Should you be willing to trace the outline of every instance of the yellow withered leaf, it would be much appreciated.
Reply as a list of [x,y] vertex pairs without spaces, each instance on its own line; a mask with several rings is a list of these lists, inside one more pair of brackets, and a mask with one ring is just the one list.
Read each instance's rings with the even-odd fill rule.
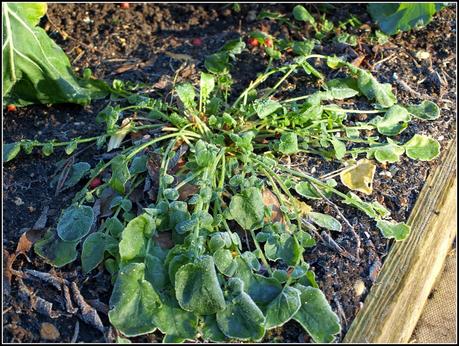
[[376,167],[370,160],[364,159],[360,159],[357,163],[342,171],[340,174],[341,181],[344,185],[353,190],[359,191],[368,195],[372,193],[372,188],[373,178],[375,173]]

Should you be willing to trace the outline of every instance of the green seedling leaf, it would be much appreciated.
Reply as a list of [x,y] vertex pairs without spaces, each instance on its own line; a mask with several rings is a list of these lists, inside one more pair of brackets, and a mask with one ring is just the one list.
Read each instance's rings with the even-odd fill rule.
[[425,100],[421,104],[417,105],[410,105],[406,107],[409,113],[413,115],[415,117],[424,120],[434,120],[439,118],[440,116],[440,108],[434,102]]
[[45,143],[42,148],[42,152],[44,156],[50,156],[54,151],[54,147],[53,143]]
[[67,155],[70,155],[77,149],[78,143],[77,141],[72,141],[65,147],[65,151]]
[[343,200],[343,203],[350,205],[351,205],[362,211],[368,216],[372,218],[377,218],[379,214],[378,213],[374,208],[374,206],[370,203],[365,202],[358,196],[350,191],[349,191],[346,199]]
[[109,218],[104,222],[104,226],[113,237],[118,239],[122,232],[124,228],[124,227],[120,220],[116,217],[111,217],[113,218]]
[[235,55],[238,55],[242,53],[246,46],[245,42],[244,42],[240,39],[235,39],[227,42],[221,49],[221,51],[225,52],[233,59],[235,59]]
[[273,261],[281,260],[289,265],[295,265],[302,253],[302,250],[296,238],[288,233],[283,233],[279,235],[272,235],[265,244],[264,248],[265,254],[267,258]]
[[201,74],[200,85],[200,103],[205,105],[209,97],[215,86],[215,82],[214,77],[210,74],[202,72]]
[[445,5],[441,3],[374,3],[368,5],[368,11],[373,19],[380,27],[382,31],[388,35],[394,35],[400,31],[406,31],[426,25],[431,21],[434,14],[442,8]]
[[385,113],[384,117],[377,116],[369,122],[377,126],[378,132],[384,135],[389,136],[394,136],[401,133],[406,129],[411,118],[408,111],[403,107],[398,105],[394,105]]
[[152,218],[148,214],[144,213],[136,217],[129,222],[126,227],[123,231],[121,236],[121,240],[119,244],[119,253],[122,260],[127,261],[131,260],[138,256],[143,256],[145,253],[145,248],[147,241],[147,235],[150,234],[151,236],[151,231],[154,227]]
[[336,158],[339,160],[340,160],[345,156],[346,152],[346,145],[336,137],[334,135],[331,139],[331,143],[334,149]]
[[301,5],[296,5],[293,10],[293,15],[296,20],[310,23],[314,25],[315,24],[315,20],[313,16]]
[[296,134],[292,132],[288,132],[290,133],[283,133],[281,136],[279,144],[279,151],[284,154],[287,155],[291,155],[297,153],[299,149],[298,146],[298,139]]
[[387,221],[382,220],[378,220],[376,224],[377,227],[381,232],[385,238],[392,239],[392,238],[396,240],[397,241],[404,240],[409,234],[411,229],[412,228],[404,223],[394,223]]
[[265,318],[262,312],[250,297],[250,296],[243,292],[239,292],[231,300],[227,302],[224,310],[217,312],[216,317],[217,323],[219,328],[227,337],[234,338],[241,340],[252,340],[256,341],[261,340],[265,333]]
[[319,289],[312,287],[306,287],[297,283],[294,287],[298,289],[301,293],[301,307],[297,313],[293,317],[293,319],[300,323],[316,343],[328,343],[334,341],[334,335],[338,334],[341,330],[338,317],[332,310],[323,293]]
[[4,144],[3,149],[3,162],[7,162],[15,158],[19,153],[21,149],[21,143],[19,142],[14,142],[16,143],[12,143]]
[[370,160],[362,159],[355,164],[344,170],[340,174],[340,178],[342,183],[347,187],[353,190],[359,191],[368,195],[372,193],[372,185],[374,176],[376,169],[376,167]]
[[47,9],[47,3],[8,3],[2,6],[3,40],[2,52],[3,71],[2,75],[3,85],[2,96],[12,100],[15,105],[25,105],[33,103],[49,104],[62,103],[75,103],[85,105],[90,102],[91,98],[103,96],[105,94],[87,82],[78,79],[73,73],[69,60],[62,49],[52,40],[48,37],[45,30],[38,26],[41,17],[45,16]]
[[226,52],[219,52],[206,57],[205,62],[204,61],[205,66],[209,72],[217,74],[222,74],[229,70],[229,54]]
[[193,340],[196,336],[197,331],[198,317],[192,313],[181,309],[175,298],[166,293],[161,300],[162,304],[154,318],[157,325],[161,332],[168,335],[170,337],[178,338],[182,340],[188,339]]
[[[105,122],[107,132],[112,131],[117,128],[116,124],[119,118],[121,117],[122,113],[120,107],[116,106],[117,107],[110,106],[112,105],[107,105],[104,109],[100,111],[96,117],[96,122],[100,124]],[[105,137],[99,137],[102,138],[100,139],[104,138],[105,141]]]
[[87,206],[71,206],[64,211],[59,220],[57,227],[57,233],[61,239],[65,241],[70,242],[78,241],[88,234],[94,222],[94,213],[91,207]]
[[124,195],[125,189],[125,185],[131,176],[128,167],[126,159],[124,155],[119,155],[114,158],[111,165],[112,170],[112,174],[111,178],[109,182],[109,186],[119,193]]
[[259,261],[257,257],[254,253],[249,251],[246,251],[242,253],[241,256],[249,267],[251,269],[257,272],[260,270],[260,265]]
[[113,238],[109,235],[101,232],[97,232],[89,235],[85,240],[83,244],[81,256],[82,265],[83,273],[87,274],[88,273],[99,265],[103,261],[104,257],[104,253],[110,249],[114,248],[118,248],[118,242]]
[[263,200],[261,190],[255,187],[251,187],[238,194],[233,196],[230,203],[229,208],[231,215],[240,226],[246,230],[250,230],[260,228],[264,217]]
[[215,269],[213,257],[209,256],[204,256],[195,263],[189,263],[179,268],[175,275],[175,288],[177,301],[184,310],[194,312],[200,315],[209,315],[225,309],[225,301],[223,296],[223,292],[220,287]]
[[394,142],[388,138],[388,144],[375,148],[373,152],[374,152],[374,156],[378,162],[385,163],[385,162],[392,163],[400,161],[400,157],[405,151],[404,147],[398,145]]
[[237,269],[237,263],[233,258],[231,251],[227,249],[219,249],[214,253],[213,258],[214,256],[215,266],[217,267],[218,271],[225,275],[225,276],[232,277],[235,273]]
[[146,165],[147,159],[147,155],[139,155],[141,156],[136,156],[132,161],[129,171],[131,175],[139,174],[144,172],[147,170]]
[[309,212],[308,215],[312,222],[319,226],[329,230],[336,231],[340,232],[342,229],[342,227],[339,221],[333,217],[327,214],[325,214],[314,212]]
[[110,309],[108,316],[111,324],[126,336],[132,337],[156,331],[155,315],[156,317],[161,304],[160,299],[150,283],[144,279],[145,264],[141,263],[131,263],[122,268],[117,277],[109,303]]
[[69,173],[69,177],[66,181],[64,185],[65,188],[69,188],[75,186],[89,171],[91,167],[90,166],[87,162],[79,162],[74,164],[71,168]]
[[301,306],[300,291],[293,287],[285,287],[279,295],[267,306],[265,316],[266,314],[266,329],[270,329],[282,326],[288,321],[297,313]]
[[438,157],[440,153],[440,143],[436,139],[423,135],[415,134],[409,141],[404,144],[405,151],[407,156],[412,159],[424,161],[429,161],[434,159]]
[[277,101],[270,99],[258,99],[254,101],[253,105],[256,112],[259,118],[262,119],[273,113],[283,106]]
[[228,339],[225,334],[221,331],[217,324],[216,315],[208,315],[203,317],[204,322],[201,328],[201,332],[204,340],[208,341],[217,342],[224,342],[228,341]]
[[298,55],[305,56],[310,55],[315,46],[315,41],[313,40],[306,40],[304,41],[294,41],[293,44],[292,48],[294,53]]
[[[162,292],[166,287],[169,282],[168,278],[168,274],[163,262],[160,258],[150,253],[148,253],[145,258],[145,279],[151,283],[154,288],[157,292]],[[150,251],[151,249],[154,247],[150,247]]]
[[382,84],[378,82],[376,78],[371,75],[371,73],[361,69],[357,69],[357,75],[358,77],[357,82],[360,92],[370,100],[375,100],[377,104],[385,108],[388,108],[394,105],[397,101],[395,96],[392,92],[392,88],[390,84],[386,83]]
[[178,96],[180,100],[183,104],[186,110],[190,111],[196,109],[195,96],[195,91],[193,86],[189,83],[186,83],[179,85],[176,87],[176,91]]
[[37,254],[41,257],[48,263],[58,268],[63,266],[72,262],[77,258],[78,254],[76,250],[77,244],[78,246],[78,241],[73,241],[69,242],[61,240],[56,233],[51,231],[47,231],[43,238],[34,244],[34,249]]

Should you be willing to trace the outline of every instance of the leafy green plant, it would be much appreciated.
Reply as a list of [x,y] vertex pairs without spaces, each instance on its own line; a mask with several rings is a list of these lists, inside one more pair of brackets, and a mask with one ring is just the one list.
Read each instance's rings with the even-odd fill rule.
[[[389,211],[376,201],[367,201],[352,191],[371,194],[375,165],[373,159],[380,162],[397,162],[405,152],[410,159],[431,160],[438,156],[440,148],[437,140],[417,134],[406,143],[377,135],[396,136],[405,130],[413,116],[423,121],[439,118],[439,107],[428,100],[418,105],[399,105],[390,84],[382,84],[370,73],[336,57],[308,53],[298,56],[290,63],[277,67],[271,65],[240,94],[230,95],[219,87],[218,78],[229,73],[229,58],[245,48],[239,40],[231,42],[206,60],[207,72],[202,72],[199,87],[186,83],[175,87],[175,102],[169,104],[144,96],[126,94],[129,106],[109,105],[96,117],[106,124],[106,133],[99,136],[62,143],[24,140],[4,146],[4,160],[11,160],[22,151],[28,153],[39,147],[46,156],[60,145],[71,155],[80,143],[95,142],[102,147],[108,138],[116,138],[116,146],[110,139],[106,148],[118,150],[114,157],[102,161],[89,171],[90,178],[60,217],[56,231],[51,230],[35,246],[35,250],[46,262],[59,267],[72,262],[78,257],[77,247],[82,243],[81,260],[85,274],[103,263],[114,283],[110,304],[109,320],[126,338],[158,330],[165,334],[164,342],[180,342],[197,338],[218,342],[233,340],[260,341],[269,329],[278,327],[293,319],[299,323],[315,342],[332,342],[340,329],[339,320],[316,283],[314,274],[302,255],[316,243],[310,232],[323,229],[339,233],[345,226],[336,218],[313,209],[305,200],[335,201],[358,209],[370,217],[385,237],[403,240],[410,233],[409,225],[391,220]],[[306,152],[343,163],[340,188],[334,179],[319,179],[308,173],[280,164],[279,158]],[[283,82],[293,73],[303,73],[318,80],[320,87],[315,92],[291,98],[276,97]],[[363,96],[374,105],[371,109],[342,108],[335,103]],[[326,62],[321,68],[342,69],[349,77],[326,80],[312,59]],[[369,121],[349,123],[349,115],[363,113],[373,116]],[[87,166],[83,164],[75,169],[73,184],[88,173]],[[261,84],[269,82],[269,86],[261,92]],[[102,215],[100,204],[103,199],[105,207]],[[90,183],[97,178],[102,182],[95,185]],[[356,238],[356,261],[359,242]]]
[[427,25],[432,19],[433,15],[444,7],[446,3],[372,3],[368,5],[368,11],[373,19],[379,26],[384,33],[388,35],[393,35],[401,31],[407,31]]
[[13,103],[19,106],[34,103],[52,104],[57,103],[69,103],[88,104],[94,98],[105,96],[106,92],[101,89],[102,82],[78,79],[73,73],[68,58],[59,46],[49,38],[44,30],[37,26],[41,17],[45,15],[47,8],[46,3],[3,3],[2,8],[3,35],[2,40],[2,59],[3,67],[2,71],[3,89],[2,97],[9,103]]

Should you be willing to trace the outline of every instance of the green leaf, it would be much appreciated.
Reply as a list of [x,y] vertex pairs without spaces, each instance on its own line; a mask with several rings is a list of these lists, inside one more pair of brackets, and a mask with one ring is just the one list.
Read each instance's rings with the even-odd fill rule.
[[205,104],[215,86],[215,82],[214,77],[210,74],[202,72],[201,74],[200,83],[200,94],[201,102]]
[[297,313],[301,306],[300,292],[298,289],[291,287],[285,287],[279,295],[267,306],[265,316],[266,314],[266,328],[270,329],[282,326],[288,321]]
[[386,162],[391,163],[398,162],[400,159],[400,157],[405,151],[404,147],[398,145],[394,142],[388,138],[388,144],[373,149],[374,155],[377,161],[382,163]]
[[415,134],[409,141],[404,144],[406,154],[409,158],[424,161],[429,161],[434,159],[438,157],[440,153],[440,144],[436,139],[423,135]]
[[50,156],[54,151],[54,147],[53,143],[47,143],[43,145],[42,150],[43,155],[48,156]]
[[306,181],[302,181],[304,182],[300,182],[295,185],[295,191],[300,195],[306,198],[311,199],[321,199],[322,197],[310,183]]
[[336,137],[334,135],[331,139],[331,143],[334,149],[335,153],[335,157],[339,160],[340,160],[345,156],[346,150],[346,145]]
[[131,176],[128,167],[126,157],[123,155],[119,155],[114,158],[111,164],[112,171],[112,175],[109,184],[114,190],[123,195],[125,191],[125,185]]
[[43,238],[34,244],[34,249],[37,254],[41,257],[48,263],[58,268],[72,262],[77,258],[78,254],[76,250],[76,246],[78,245],[78,241],[67,242],[60,239],[55,232],[47,231]]
[[207,341],[218,342],[223,342],[228,341],[228,338],[223,333],[218,326],[217,322],[216,317],[215,315],[207,315],[203,317],[204,322],[201,328],[201,331],[203,339]]
[[147,155],[139,155],[141,156],[136,156],[132,161],[129,171],[131,175],[139,174],[144,172],[148,169],[146,167],[147,159]]
[[104,222],[104,226],[113,237],[118,238],[121,234],[124,228],[123,224],[120,222],[118,218],[114,216],[114,217],[109,218]]
[[384,135],[389,136],[394,136],[401,133],[406,129],[411,118],[407,110],[403,107],[398,105],[394,105],[385,113],[384,117],[378,116],[371,120],[370,123],[376,125],[378,132]]
[[342,227],[339,221],[333,217],[329,215],[315,212],[310,212],[309,214],[308,212],[308,217],[317,225],[326,229],[340,232],[342,228]]
[[72,141],[65,147],[65,151],[67,155],[69,155],[71,154],[77,149],[78,143],[77,141]]
[[82,249],[81,258],[83,273],[86,274],[95,268],[103,261],[104,257],[104,253],[109,249],[118,247],[118,242],[113,238],[109,235],[101,232],[97,232],[90,234],[85,240]]
[[62,49],[52,40],[48,37],[44,29],[37,26],[41,17],[46,13],[47,7],[46,3],[6,3],[2,8],[3,38],[3,70],[2,74],[3,84],[3,97],[13,98],[15,105],[24,105],[32,103],[52,104],[57,103],[69,103],[88,104],[92,97],[101,96],[100,91],[86,86],[84,82],[77,79],[72,71],[69,60]]
[[168,335],[169,337],[173,336],[182,339],[188,339],[192,340],[195,339],[197,331],[198,317],[192,313],[181,309],[176,300],[176,299],[168,294],[162,296],[162,305],[158,310],[154,318],[157,325],[161,332]]
[[120,256],[122,260],[127,261],[133,259],[138,256],[143,256],[145,253],[145,248],[147,240],[146,238],[149,233],[153,227],[153,220],[148,214],[144,213],[136,217],[129,222],[126,227],[123,231],[121,236],[121,240],[119,244],[119,250]]
[[300,323],[303,328],[304,328],[316,343],[328,343],[334,341],[334,335],[339,333],[341,329],[338,316],[333,312],[323,293],[319,289],[312,287],[306,287],[298,284],[294,287],[301,291],[301,307],[297,313],[293,317],[293,319]]
[[[250,296],[243,292],[237,291],[237,294],[229,301],[227,301],[225,309],[217,312],[216,317],[217,323],[219,328],[227,337],[234,338],[241,340],[252,340],[257,341],[261,340],[265,333],[265,318],[262,312],[250,297]],[[232,279],[229,281],[236,280],[238,279]]]
[[409,113],[413,115],[415,117],[424,120],[434,120],[439,118],[440,116],[440,108],[434,102],[425,100],[421,104],[417,105],[410,105],[406,107]]
[[310,55],[315,46],[315,41],[313,40],[307,40],[303,41],[294,41],[293,44],[292,48],[294,53],[298,55],[303,55],[305,56]]
[[215,265],[220,272],[226,276],[230,277],[233,276],[237,269],[237,263],[233,258],[231,251],[227,249],[219,249],[214,253],[213,258],[214,256]]
[[302,254],[302,250],[296,238],[288,233],[282,233],[281,235],[273,234],[264,245],[265,254],[267,258],[273,261],[281,260],[289,265],[295,265]]
[[298,139],[296,134],[292,132],[287,132],[289,133],[283,133],[281,136],[279,144],[279,151],[284,154],[287,155],[291,155],[297,153],[299,149],[298,146]]
[[280,103],[277,101],[269,99],[258,99],[254,101],[253,105],[256,112],[259,118],[262,119],[273,113],[277,110],[282,107]]
[[208,71],[217,74],[222,74],[228,71],[229,67],[229,56],[227,52],[220,52],[211,55],[205,58],[205,62],[204,63]]
[[398,241],[406,239],[406,238],[409,234],[411,229],[412,228],[404,223],[394,223],[382,220],[378,220],[376,224],[377,227],[382,233],[385,238],[391,239],[393,238]]
[[434,14],[444,6],[443,4],[439,3],[373,3],[368,5],[368,11],[373,19],[373,20],[377,22],[383,32],[389,35],[393,35],[400,31],[406,31],[426,25],[431,21]]
[[189,263],[179,268],[175,275],[175,285],[176,297],[180,305],[184,310],[194,312],[200,315],[207,315],[212,314],[225,308],[225,303],[222,291],[220,287],[215,269],[213,257],[209,256],[203,256],[195,263]]
[[196,109],[195,96],[195,91],[193,86],[189,83],[186,83],[179,85],[176,87],[176,91],[179,98],[182,103],[187,110],[192,110]]
[[226,52],[231,58],[235,59],[235,55],[241,54],[244,49],[245,49],[246,45],[241,39],[235,39],[227,42],[221,49],[221,51]]
[[69,188],[75,186],[86,174],[90,169],[90,165],[86,162],[79,162],[72,165],[72,166],[69,173],[69,177],[66,181],[64,185],[64,187]]
[[149,333],[156,330],[155,318],[161,303],[157,294],[150,283],[144,279],[145,264],[141,263],[131,263],[122,268],[117,276],[116,280],[109,303],[110,309],[108,316],[111,324],[126,336],[131,337]]
[[16,142],[12,143],[4,144],[3,149],[3,162],[7,162],[15,158],[19,153],[21,149],[21,143],[19,142]]
[[94,221],[94,213],[91,207],[81,205],[83,206],[72,206],[66,209],[61,216],[58,223],[57,228],[57,233],[62,240],[67,241],[77,241],[81,239],[88,234]]
[[255,187],[251,187],[238,194],[233,196],[230,203],[229,208],[231,215],[241,227],[246,230],[250,230],[259,228],[263,220],[264,214],[263,202],[261,190]]
[[390,84],[386,83],[382,84],[378,82],[376,78],[371,75],[371,73],[361,69],[356,69],[358,78],[357,82],[360,92],[370,100],[375,100],[381,107],[388,108],[394,105],[397,101],[395,96],[392,92],[392,88]]
[[308,22],[312,24],[315,24],[315,20],[313,16],[301,5],[296,5],[293,10],[293,15],[296,20],[301,21]]

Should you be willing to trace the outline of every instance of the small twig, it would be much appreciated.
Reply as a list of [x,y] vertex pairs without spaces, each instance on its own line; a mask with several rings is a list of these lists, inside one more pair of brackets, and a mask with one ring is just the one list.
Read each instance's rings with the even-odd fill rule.
[[75,325],[74,332],[74,333],[70,342],[71,343],[76,343],[79,333],[79,321],[77,320]]
[[357,259],[348,252],[339,246],[327,232],[323,231],[322,230],[321,235],[325,242],[325,244],[335,250],[344,257],[349,259],[355,262],[359,262]]
[[376,66],[381,64],[386,61],[392,60],[395,56],[396,58],[396,53],[394,53],[392,54],[387,57],[382,59],[375,63],[371,66],[371,70],[373,70],[377,67]]
[[342,321],[341,321],[344,326],[345,329],[347,325],[347,318],[341,304],[340,304],[339,300],[335,297],[333,299],[338,309],[338,312],[340,316]]

